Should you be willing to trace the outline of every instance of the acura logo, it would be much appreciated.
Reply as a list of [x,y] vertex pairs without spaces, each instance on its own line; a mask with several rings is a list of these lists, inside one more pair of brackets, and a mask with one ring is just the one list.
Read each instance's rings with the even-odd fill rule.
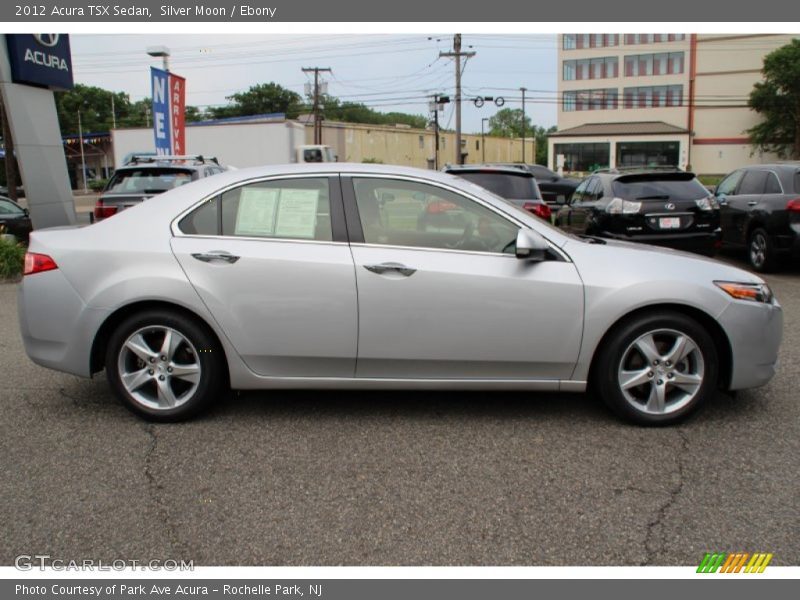
[[666,203],[663,207],[667,210],[673,210],[676,208],[674,203]]
[[33,34],[33,36],[38,43],[43,46],[48,47],[53,47],[57,45],[59,40],[59,34],[51,34]]

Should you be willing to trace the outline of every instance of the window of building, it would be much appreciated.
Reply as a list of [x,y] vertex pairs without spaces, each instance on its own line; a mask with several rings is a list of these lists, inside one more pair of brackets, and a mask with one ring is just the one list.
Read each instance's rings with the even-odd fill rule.
[[684,72],[684,52],[677,52],[675,53],[663,53],[653,54],[631,55],[625,57],[625,74],[627,77],[636,76],[641,76],[679,74]]
[[562,36],[563,42],[563,49],[567,50],[576,49],[576,42],[577,34],[565,34]]
[[576,61],[572,60],[563,61],[563,80],[567,81],[576,80]]
[[660,141],[658,142],[617,142],[616,162],[617,166],[625,167],[630,166],[678,166],[680,145],[678,141]]
[[685,40],[685,34],[625,34],[624,39],[624,43],[627,45],[648,44],[681,41]]
[[564,50],[611,47],[619,45],[619,34],[563,34],[562,39],[562,46]]
[[424,136],[420,135],[419,137],[418,135],[418,141],[419,147],[420,149],[424,149],[425,145],[424,140]]
[[554,145],[554,151],[556,155],[562,154],[565,158],[565,169],[569,171],[592,171],[609,166],[610,148],[610,143],[568,143],[562,144],[558,143]]
[[613,88],[607,89],[597,89],[566,91],[563,94],[563,99],[562,106],[564,112],[594,110],[601,110],[616,109],[618,106],[618,90]]
[[563,62],[563,80],[574,80],[614,78],[618,76],[618,57],[601,57],[593,59],[569,60]]
[[682,100],[683,86],[677,85],[675,86],[630,87],[624,89],[624,108],[632,108],[669,107],[682,106]]

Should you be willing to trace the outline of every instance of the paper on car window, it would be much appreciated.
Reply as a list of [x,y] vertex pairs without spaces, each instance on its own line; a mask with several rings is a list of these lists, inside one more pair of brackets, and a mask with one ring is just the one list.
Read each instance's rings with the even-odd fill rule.
[[235,226],[235,235],[248,236],[274,236],[276,215],[280,190],[260,187],[248,186],[241,190]]
[[315,236],[319,190],[307,189],[282,189],[274,232],[275,237],[304,238],[313,239]]

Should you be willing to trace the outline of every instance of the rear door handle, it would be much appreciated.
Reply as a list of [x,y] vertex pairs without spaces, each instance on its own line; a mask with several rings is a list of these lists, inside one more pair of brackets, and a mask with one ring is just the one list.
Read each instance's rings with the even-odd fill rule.
[[205,262],[221,261],[232,264],[238,261],[240,257],[236,256],[224,251],[210,251],[205,253],[192,253],[192,257],[200,261]]
[[416,271],[416,269],[408,267],[400,263],[388,262],[374,265],[364,265],[365,269],[377,274],[384,274],[390,272],[394,272],[406,277],[413,275]]
[[748,201],[748,206],[754,206],[758,204],[758,202],[756,201]]

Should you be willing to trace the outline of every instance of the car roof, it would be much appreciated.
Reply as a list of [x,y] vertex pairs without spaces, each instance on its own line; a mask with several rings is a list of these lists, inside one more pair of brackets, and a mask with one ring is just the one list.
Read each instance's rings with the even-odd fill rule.
[[794,162],[776,163],[772,163],[752,165],[748,165],[741,167],[741,169],[760,170],[780,170],[791,171],[793,172],[800,169],[800,161],[796,161]]

